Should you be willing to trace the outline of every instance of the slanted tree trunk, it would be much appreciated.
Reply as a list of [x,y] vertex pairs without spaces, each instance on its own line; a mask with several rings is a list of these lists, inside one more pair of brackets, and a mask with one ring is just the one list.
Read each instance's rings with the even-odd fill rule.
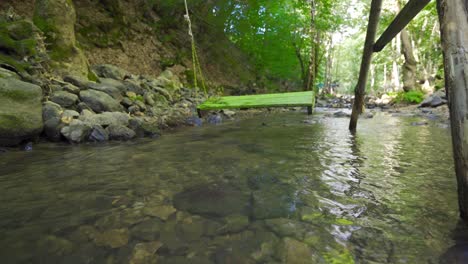
[[[401,50],[405,59],[402,70],[403,84],[403,91],[407,92],[414,89],[416,85],[416,80],[417,62],[414,55],[413,47],[408,29],[404,29],[400,32]],[[397,8],[400,12],[402,4],[401,1],[397,1]]]
[[355,97],[349,128],[351,131],[355,131],[357,126],[357,121],[359,116],[362,112],[363,108],[366,84],[367,84],[368,74],[371,62],[372,61],[373,47],[380,16],[382,4],[382,0],[372,0],[366,37],[360,71],[358,83],[355,89]]
[[417,69],[417,62],[415,58],[413,50],[413,46],[411,42],[410,36],[407,30],[405,29],[400,33],[402,52],[404,56],[405,60],[402,71],[403,77],[403,91],[407,92],[414,89],[416,85],[416,81],[417,77],[416,73]]
[[441,29],[441,35],[444,58],[444,64],[446,88],[449,90],[450,104],[450,111],[453,151],[454,151],[455,167],[458,185],[459,204],[460,214],[465,221],[468,221],[468,0],[438,0],[437,4]]

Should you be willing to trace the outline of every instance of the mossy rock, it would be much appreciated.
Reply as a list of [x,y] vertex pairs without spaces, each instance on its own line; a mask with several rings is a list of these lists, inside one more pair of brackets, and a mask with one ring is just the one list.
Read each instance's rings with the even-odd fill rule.
[[19,144],[22,141],[38,136],[42,130],[43,126],[42,117],[42,106],[41,102],[42,98],[42,91],[40,87],[32,84],[26,83],[16,79],[11,78],[7,79],[3,78],[0,81],[0,146],[11,146]]
[[24,20],[17,20],[19,21],[8,22],[4,22],[0,23],[0,50],[9,55],[14,56],[21,59],[26,56],[34,56],[37,54],[38,34],[38,30],[30,21]]
[[83,52],[77,47],[75,35],[75,30],[76,14],[72,0],[36,0],[34,16],[33,20],[35,24],[44,34],[46,38],[45,41],[52,60],[51,66],[55,73],[62,76],[69,74],[87,77],[89,73],[89,69],[87,60]]

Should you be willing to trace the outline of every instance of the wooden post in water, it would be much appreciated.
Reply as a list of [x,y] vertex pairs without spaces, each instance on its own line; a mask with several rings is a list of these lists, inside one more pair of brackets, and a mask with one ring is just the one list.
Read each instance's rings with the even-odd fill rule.
[[381,11],[382,0],[372,0],[367,31],[363,53],[359,77],[357,85],[355,89],[355,96],[349,129],[352,131],[356,131],[358,117],[362,112],[364,101],[365,90],[368,77],[368,74],[372,58],[373,51],[373,47],[375,39],[376,33]]
[[468,221],[468,0],[437,0],[437,5],[441,29],[441,35],[444,58],[445,82],[449,97],[449,101],[453,149],[454,153],[456,175],[457,177],[460,215],[466,221]]

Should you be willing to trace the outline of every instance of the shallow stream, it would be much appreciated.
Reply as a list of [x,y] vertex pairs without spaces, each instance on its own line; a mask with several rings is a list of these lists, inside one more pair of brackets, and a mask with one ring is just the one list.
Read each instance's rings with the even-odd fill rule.
[[329,117],[322,112],[310,117],[298,112],[277,114],[266,114],[243,120],[180,130],[156,140],[141,140],[132,142],[73,146],[57,144],[37,144],[31,152],[11,151],[0,155],[0,263],[344,263],[451,263],[466,252],[467,228],[458,223],[455,182],[449,129],[435,122],[420,126],[413,126],[418,119],[379,113],[373,118],[360,120],[357,136],[347,131],[348,119]]

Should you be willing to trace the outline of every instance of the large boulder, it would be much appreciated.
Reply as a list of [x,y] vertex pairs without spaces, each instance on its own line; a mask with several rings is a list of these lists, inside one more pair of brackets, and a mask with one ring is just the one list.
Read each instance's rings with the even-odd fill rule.
[[103,92],[94,90],[85,90],[80,92],[80,96],[81,100],[85,103],[94,111],[99,113],[104,112],[111,112],[118,111],[122,110],[120,103],[109,95]]
[[42,98],[42,91],[40,87],[32,84],[23,82],[19,80],[9,78],[11,79],[0,79],[0,146],[11,146],[19,144],[22,141],[38,136],[42,131],[43,127],[42,110],[42,106],[41,102]]
[[75,33],[76,13],[73,5],[73,1],[67,0],[35,0],[34,24],[45,34],[45,40],[50,56],[52,69],[59,75],[71,74],[84,77],[88,77],[89,71],[89,67],[88,62],[82,50],[78,48],[76,41]]

